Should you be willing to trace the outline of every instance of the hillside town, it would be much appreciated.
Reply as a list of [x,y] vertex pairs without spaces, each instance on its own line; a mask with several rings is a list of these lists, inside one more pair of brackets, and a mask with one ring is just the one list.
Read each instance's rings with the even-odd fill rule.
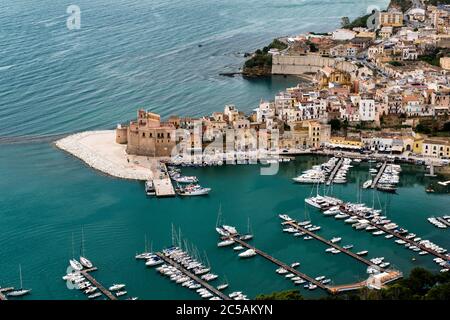
[[[385,154],[406,157],[442,159],[445,164],[450,157],[450,5],[424,6],[417,5],[404,12],[394,6],[379,14],[379,24],[373,30],[366,27],[341,28],[327,34],[304,34],[289,38],[277,39],[277,43],[285,43],[285,49],[272,48],[267,52],[273,57],[273,69],[286,58],[305,64],[305,58],[316,66],[309,73],[310,81],[277,93],[272,101],[263,101],[249,114],[242,113],[235,105],[226,105],[223,111],[199,118],[170,117],[165,123],[161,123],[159,116],[142,110],[138,111],[138,120],[118,129],[117,143],[127,144],[128,153],[151,156],[170,156],[175,146],[187,141],[179,150],[208,150],[213,153],[224,148],[240,152],[261,149],[261,141],[265,142],[264,149],[288,153],[297,153],[307,150],[334,150]],[[189,132],[188,139],[177,136],[176,129],[183,129]],[[233,139],[226,138],[231,129],[233,133]]]

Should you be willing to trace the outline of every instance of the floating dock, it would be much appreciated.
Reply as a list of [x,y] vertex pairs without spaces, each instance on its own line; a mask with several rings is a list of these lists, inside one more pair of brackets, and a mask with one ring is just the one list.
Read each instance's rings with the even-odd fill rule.
[[10,288],[0,288],[0,301],[4,301],[8,300],[5,294],[6,293],[10,291],[12,291],[15,289],[12,287],[8,287]]
[[264,252],[256,248],[241,240],[240,240],[238,235],[231,236],[231,240],[232,239],[236,242],[249,249],[253,249],[257,254],[273,263],[274,264],[282,268],[311,283],[324,290],[328,290],[328,287],[320,282],[309,276],[305,274],[300,272],[294,268],[284,263]]
[[377,173],[377,174],[373,180],[372,183],[371,188],[374,189],[377,187],[378,182],[383,174],[386,168],[387,164],[387,162],[385,161]]
[[372,266],[377,268],[381,271],[385,271],[385,269],[377,266],[369,260],[366,259],[356,254],[349,250],[345,249],[342,247],[332,242],[321,237],[313,232],[306,229],[297,224],[296,222],[292,221],[287,221],[282,223],[284,224],[282,225],[289,225],[306,234],[320,241],[329,246],[334,248],[363,263],[369,266]]
[[117,298],[112,292],[108,290],[98,282],[95,278],[90,275],[90,272],[96,271],[97,269],[95,266],[94,268],[83,270],[79,272],[90,282],[96,287],[97,287],[99,291],[103,293],[108,299],[113,300],[117,300]]
[[[419,243],[407,238],[392,230],[387,229],[382,225],[377,224],[372,222],[373,221],[368,221],[368,224],[386,233],[393,235],[393,236],[419,248],[423,251],[425,251],[436,257],[446,260],[444,261],[448,261],[449,257],[444,254],[439,253],[435,251],[420,244]],[[348,211],[341,207],[341,211],[350,215],[351,216],[361,219],[363,219],[364,218],[352,212]]]
[[232,300],[232,299],[213,286],[208,283],[195,275],[173,260],[161,253],[156,253],[156,255],[167,263],[176,268],[188,277],[195,281],[214,294],[224,300]]
[[337,173],[341,167],[344,161],[344,158],[340,158],[338,162],[334,167],[326,183],[328,185],[330,185],[335,177]]

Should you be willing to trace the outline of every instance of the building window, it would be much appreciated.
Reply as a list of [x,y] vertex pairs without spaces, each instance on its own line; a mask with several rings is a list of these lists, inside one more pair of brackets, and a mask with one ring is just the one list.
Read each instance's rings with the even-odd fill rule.
[[142,135],[143,138],[145,138],[145,132],[143,132]]

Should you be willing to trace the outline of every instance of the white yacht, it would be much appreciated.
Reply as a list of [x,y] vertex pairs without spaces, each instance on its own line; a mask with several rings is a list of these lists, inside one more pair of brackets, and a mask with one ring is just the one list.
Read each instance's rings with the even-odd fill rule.
[[331,239],[330,242],[332,243],[336,243],[340,242],[342,238],[338,237],[335,237]]
[[284,214],[280,214],[278,215],[280,219],[287,221],[292,221],[293,219],[288,216],[289,215]]
[[112,291],[117,291],[123,289],[125,286],[125,284],[113,284],[110,288],[109,286],[109,290]]
[[70,266],[75,270],[77,271],[81,271],[83,268],[82,264],[75,259],[70,259],[69,262]]
[[365,190],[366,189],[370,187],[371,186],[373,181],[372,180],[368,180],[364,182],[362,186]]
[[223,247],[232,245],[236,242],[235,241],[231,239],[226,239],[228,240],[224,240],[218,243],[217,246],[219,247]]
[[249,258],[257,255],[257,254],[254,249],[249,249],[239,254],[239,257],[242,258]]
[[94,299],[100,297],[102,294],[99,292],[97,292],[93,294],[88,296],[89,299]]
[[91,261],[84,257],[80,256],[80,262],[84,267],[89,269],[93,267],[93,265]]

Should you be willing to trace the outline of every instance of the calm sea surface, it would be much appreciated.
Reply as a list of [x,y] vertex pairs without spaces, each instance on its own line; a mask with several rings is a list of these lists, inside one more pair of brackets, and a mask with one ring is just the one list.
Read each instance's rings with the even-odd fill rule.
[[[261,98],[268,99],[281,89],[296,84],[297,79],[279,77],[253,81],[219,76],[219,72],[236,70],[243,63],[243,53],[267,44],[273,37],[307,31],[328,31],[338,26],[340,16],[347,15],[353,17],[363,13],[370,4],[385,6],[387,1],[211,1],[207,0],[175,1],[116,0],[76,1],[82,11],[81,30],[69,31],[66,27],[66,7],[72,2],[43,0],[39,1],[3,1],[0,17],[0,286],[19,286],[18,264],[22,265],[25,287],[34,289],[26,299],[85,299],[81,293],[67,289],[61,278],[72,255],[72,232],[75,239],[74,251],[79,254],[82,229],[84,225],[86,254],[100,269],[95,276],[106,285],[119,282],[126,283],[130,294],[146,299],[197,299],[195,294],[170,282],[134,260],[135,252],[143,249],[145,233],[153,242],[154,249],[171,244],[171,223],[180,228],[185,238],[207,253],[214,272],[229,279],[231,289],[243,291],[253,297],[259,293],[292,288],[291,283],[274,273],[275,267],[258,257],[242,262],[231,249],[217,249],[214,229],[220,204],[226,222],[245,230],[249,217],[255,236],[254,245],[287,262],[301,261],[301,270],[314,276],[327,275],[337,284],[362,280],[366,275],[364,266],[343,255],[328,256],[319,242],[299,240],[282,233],[277,213],[285,212],[299,219],[309,218],[323,227],[320,233],[326,237],[341,236],[345,243],[353,243],[356,249],[368,249],[371,256],[383,256],[405,272],[418,265],[436,269],[429,256],[412,261],[412,253],[388,240],[355,231],[341,222],[326,218],[304,205],[304,200],[311,192],[311,187],[291,184],[291,178],[312,165],[327,160],[323,158],[304,157],[283,165],[276,176],[260,176],[258,166],[237,166],[197,169],[185,169],[185,173],[198,175],[202,183],[214,189],[209,197],[192,199],[151,199],[144,196],[142,183],[119,180],[105,176],[85,167],[83,163],[54,148],[46,137],[85,130],[112,128],[118,123],[134,118],[137,107],[149,108],[166,116],[172,114],[198,116],[222,109],[225,104],[233,103],[246,112],[255,108]],[[450,201],[447,195],[427,195],[424,190],[428,182],[418,168],[405,167],[398,196],[363,192],[364,201],[388,208],[389,217],[408,229],[445,247],[450,247],[447,231],[438,230],[426,221],[427,216],[449,214]],[[367,178],[368,166],[363,164],[351,170],[349,185],[334,187],[334,194],[347,200],[356,200],[357,182]]]

